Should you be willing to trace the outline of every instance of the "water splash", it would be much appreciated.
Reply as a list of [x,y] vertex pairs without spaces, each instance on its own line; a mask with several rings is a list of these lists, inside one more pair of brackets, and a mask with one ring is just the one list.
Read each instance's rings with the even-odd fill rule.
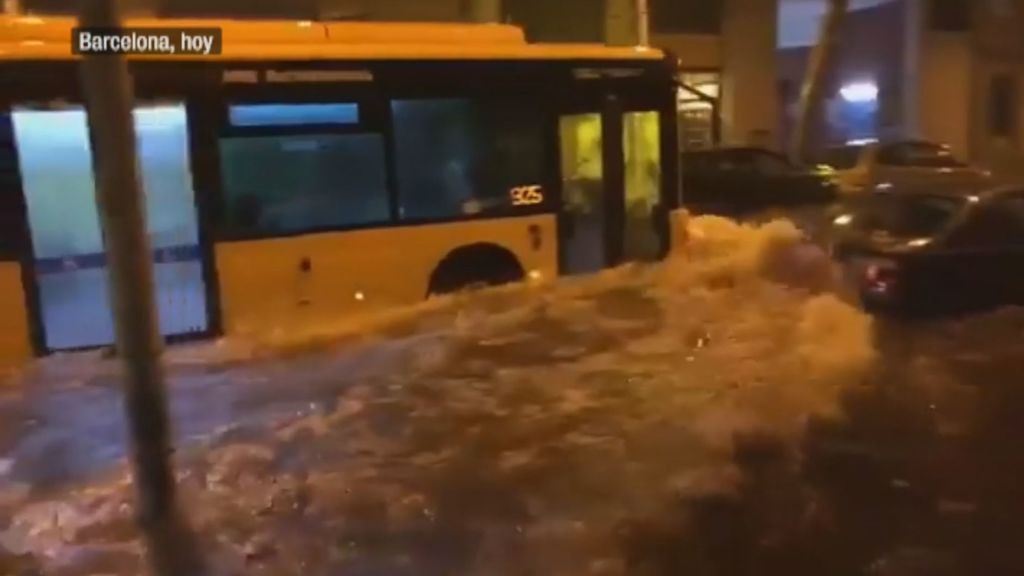
[[[547,573],[622,572],[613,542],[617,524],[625,517],[661,507],[678,493],[726,489],[736,478],[729,456],[736,434],[764,428],[784,436],[798,433],[807,415],[835,410],[840,389],[858,381],[872,366],[871,320],[829,293],[835,274],[826,256],[807,248],[795,227],[781,220],[747,227],[717,217],[691,220],[691,242],[673,258],[659,265],[625,267],[589,277],[530,287],[511,287],[436,301],[387,319],[311,329],[317,340],[338,333],[359,335],[360,357],[373,359],[373,370],[324,360],[351,348],[328,349],[282,361],[267,379],[254,378],[254,368],[233,367],[219,375],[226,382],[238,379],[233,403],[273,388],[289,409],[250,429],[243,443],[226,436],[196,434],[180,459],[183,500],[218,560],[254,572],[273,574],[373,570],[402,575],[438,571],[480,575],[532,570]],[[121,530],[128,486],[121,477],[16,506],[0,542],[14,552],[30,554],[49,566],[65,562],[61,551],[91,546],[136,545],[133,531]],[[257,356],[282,343],[272,341],[246,349]],[[218,362],[216,346],[207,358],[193,354],[190,363]]]

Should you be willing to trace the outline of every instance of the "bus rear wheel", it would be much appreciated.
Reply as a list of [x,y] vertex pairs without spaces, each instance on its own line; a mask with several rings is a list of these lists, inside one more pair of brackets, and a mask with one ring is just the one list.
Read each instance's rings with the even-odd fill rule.
[[487,243],[480,243],[461,247],[448,254],[437,266],[431,276],[427,297],[436,296],[514,283],[524,280],[525,274],[523,268],[514,254],[501,246]]

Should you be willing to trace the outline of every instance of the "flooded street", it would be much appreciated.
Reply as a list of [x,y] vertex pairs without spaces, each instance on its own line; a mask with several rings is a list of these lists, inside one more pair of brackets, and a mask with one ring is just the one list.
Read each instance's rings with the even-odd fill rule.
[[[698,221],[688,251],[666,262],[538,287],[513,287],[438,301],[378,323],[349,330],[337,341],[300,342],[293,346],[218,344],[171,350],[168,356],[182,502],[218,574],[475,575],[1023,574],[1024,564],[1014,553],[1024,544],[1024,455],[1016,441],[1024,418],[1024,313],[1012,309],[974,318],[911,325],[873,320],[837,297],[832,266],[799,244],[794,228],[778,221],[754,230],[709,217]],[[51,359],[11,379],[0,396],[0,574],[137,574],[141,549],[132,522],[117,371],[114,362],[90,355]]]

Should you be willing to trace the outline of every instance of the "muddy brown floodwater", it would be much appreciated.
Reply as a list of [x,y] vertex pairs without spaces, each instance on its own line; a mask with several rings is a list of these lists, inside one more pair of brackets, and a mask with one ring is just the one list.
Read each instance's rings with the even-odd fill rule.
[[[748,228],[714,218],[700,218],[688,251],[660,265],[630,267],[541,287],[514,287],[448,299],[348,333],[342,343],[322,343],[286,355],[226,342],[169,354],[182,501],[218,574],[485,575],[1018,574],[1022,566],[1013,553],[1023,542],[1021,479],[1024,457],[1015,442],[1024,413],[1024,354],[1019,354],[1024,315],[1014,311],[924,326],[875,322],[834,295],[832,267],[784,221]],[[115,366],[94,356],[53,359],[17,377],[0,406],[0,573],[137,574],[142,564],[131,509]]]

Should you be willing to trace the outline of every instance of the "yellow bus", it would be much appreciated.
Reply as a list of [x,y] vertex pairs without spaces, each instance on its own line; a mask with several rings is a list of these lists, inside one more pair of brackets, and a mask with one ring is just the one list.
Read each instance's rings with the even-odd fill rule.
[[[135,126],[157,284],[160,328],[169,341],[292,328],[392,308],[468,287],[587,273],[629,261],[657,260],[667,253],[678,202],[674,62],[655,49],[529,44],[519,28],[504,25],[150,20],[126,21],[126,27],[221,27],[223,52],[208,56],[131,56],[136,97]],[[0,27],[0,357],[11,359],[111,345],[113,337],[102,234],[95,203],[91,153],[76,61],[70,46],[72,18],[4,17]]]

